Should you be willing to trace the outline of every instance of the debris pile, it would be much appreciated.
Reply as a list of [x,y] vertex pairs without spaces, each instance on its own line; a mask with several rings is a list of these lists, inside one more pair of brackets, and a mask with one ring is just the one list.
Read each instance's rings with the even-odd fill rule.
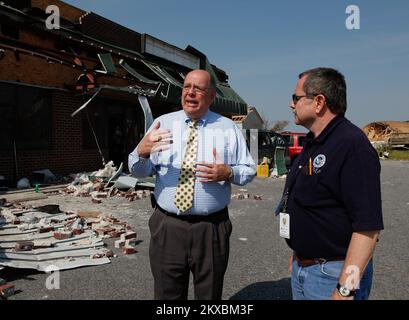
[[382,122],[374,122],[366,125],[363,129],[369,140],[373,143],[375,148],[381,143],[383,143],[392,146],[402,146],[409,145],[409,122],[387,121]]
[[[122,163],[118,170],[113,166],[113,162],[111,161],[102,169],[90,174],[86,173],[82,173],[71,175],[73,182],[61,191],[66,194],[70,194],[74,196],[86,197],[90,197],[92,202],[96,204],[102,203],[102,199],[114,196],[123,197],[129,201],[133,201],[148,197],[150,197],[151,193],[147,188],[154,188],[154,183],[142,182],[135,178],[128,176],[122,175]],[[146,189],[143,190],[136,190],[137,187],[142,187]]]
[[231,199],[235,199],[240,200],[253,198],[255,200],[262,200],[263,195],[255,195],[251,196],[250,193],[247,192],[247,189],[239,189],[240,193],[238,193],[232,194]]
[[61,270],[87,266],[99,265],[110,263],[110,258],[114,257],[113,252],[105,247],[103,239],[110,238],[119,238],[123,241],[124,253],[128,254],[136,252],[136,234],[128,224],[112,216],[107,216],[98,211],[61,212],[58,205],[49,205],[35,208],[18,204],[12,204],[6,203],[4,207],[0,209],[0,266],[35,269],[46,272],[51,267]]

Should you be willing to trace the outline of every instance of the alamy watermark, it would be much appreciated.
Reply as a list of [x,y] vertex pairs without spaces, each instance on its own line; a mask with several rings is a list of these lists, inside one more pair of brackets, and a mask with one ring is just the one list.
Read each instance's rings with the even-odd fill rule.
[[53,265],[49,265],[45,270],[45,272],[50,274],[46,279],[45,285],[48,290],[59,290],[60,288],[60,270],[57,266]]
[[58,6],[54,5],[49,5],[48,7],[47,5],[46,12],[48,14],[50,14],[47,18],[45,22],[46,24],[46,28],[50,30],[56,29],[60,29],[60,10]]
[[356,5],[349,5],[346,9],[345,13],[349,15],[348,16],[345,22],[345,25],[348,30],[360,30],[360,8]]
[[348,265],[345,271],[345,272],[348,276],[346,280],[346,281],[345,285],[349,288],[359,289],[360,287],[360,270],[358,266],[354,265]]

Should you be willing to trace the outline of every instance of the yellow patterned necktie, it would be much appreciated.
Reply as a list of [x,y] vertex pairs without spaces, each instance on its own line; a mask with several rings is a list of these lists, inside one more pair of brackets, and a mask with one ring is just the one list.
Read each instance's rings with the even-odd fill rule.
[[181,212],[185,212],[193,206],[193,202],[195,175],[194,169],[196,164],[198,141],[197,120],[192,120],[190,126],[189,137],[187,143],[186,149],[176,190],[175,201],[174,201],[176,206]]

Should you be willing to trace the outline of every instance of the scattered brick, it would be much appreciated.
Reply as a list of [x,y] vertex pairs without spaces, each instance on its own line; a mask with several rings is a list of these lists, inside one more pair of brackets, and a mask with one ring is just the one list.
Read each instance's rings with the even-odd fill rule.
[[75,235],[79,235],[83,233],[83,230],[80,228],[77,228],[73,229],[72,233]]
[[15,251],[29,251],[33,250],[34,246],[34,243],[30,241],[28,241],[24,242],[16,243],[15,247]]
[[105,219],[109,222],[113,223],[117,223],[120,221],[116,218],[111,216],[109,216]]
[[123,234],[122,234],[120,239],[123,241],[130,239],[137,238],[137,236],[136,232],[130,231],[127,232]]
[[115,230],[109,233],[109,235],[113,238],[118,238],[123,234],[126,232],[124,231]]
[[114,254],[112,250],[107,250],[105,254],[105,255],[107,258],[111,258],[114,257]]
[[116,248],[118,248],[119,249],[125,246],[125,241],[123,240],[118,240],[114,242],[115,249]]
[[39,229],[39,233],[45,233],[49,232],[54,231],[54,227],[43,227]]
[[110,233],[111,232],[115,231],[115,229],[108,227],[102,227],[104,228],[100,228],[96,229],[96,231],[98,234],[98,235],[102,236]]
[[137,242],[137,239],[135,238],[131,239],[129,239],[125,241],[125,246],[129,247],[133,247],[136,246]]
[[125,245],[122,249],[122,252],[125,254],[133,254],[137,252],[135,248],[131,247],[127,247]]
[[54,232],[54,238],[58,240],[63,240],[68,239],[72,237],[72,232],[70,231],[61,231],[59,232]]
[[102,212],[98,211],[78,211],[77,215],[82,218],[99,218],[102,214]]

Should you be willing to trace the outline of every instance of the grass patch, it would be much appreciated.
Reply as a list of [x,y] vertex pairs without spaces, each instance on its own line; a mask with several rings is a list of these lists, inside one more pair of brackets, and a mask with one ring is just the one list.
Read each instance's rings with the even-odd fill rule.
[[389,150],[389,160],[408,160],[409,162],[409,150]]

